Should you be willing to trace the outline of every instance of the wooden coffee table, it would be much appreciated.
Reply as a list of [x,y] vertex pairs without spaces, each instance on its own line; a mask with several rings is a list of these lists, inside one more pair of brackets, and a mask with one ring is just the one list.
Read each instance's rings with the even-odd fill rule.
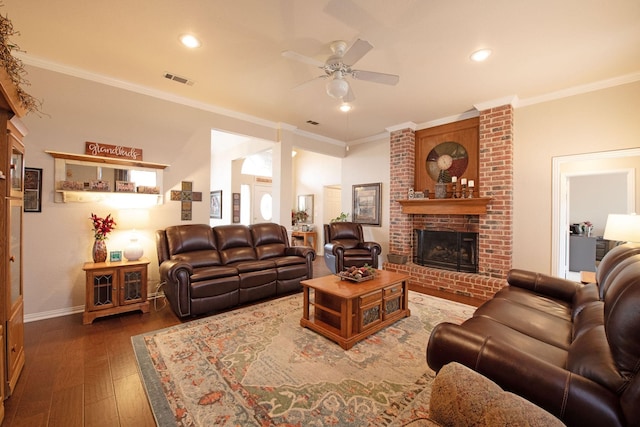
[[336,342],[347,351],[357,342],[395,322],[401,318],[410,316],[408,305],[408,275],[378,269],[374,279],[358,283],[345,280],[333,275],[302,281],[304,301],[303,314],[300,324]]

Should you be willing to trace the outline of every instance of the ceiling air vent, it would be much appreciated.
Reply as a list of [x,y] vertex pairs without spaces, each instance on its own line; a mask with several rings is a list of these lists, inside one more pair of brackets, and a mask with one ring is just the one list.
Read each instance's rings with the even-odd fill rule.
[[188,79],[188,78],[176,75],[176,74],[165,72],[162,76],[168,79],[179,83],[184,84],[191,86],[196,82],[193,81]]

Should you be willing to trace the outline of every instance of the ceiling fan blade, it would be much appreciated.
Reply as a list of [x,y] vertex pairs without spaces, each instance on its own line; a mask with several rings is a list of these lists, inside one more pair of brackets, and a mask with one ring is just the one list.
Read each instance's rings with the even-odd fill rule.
[[282,56],[286,58],[294,60],[314,66],[322,69],[325,65],[325,63],[315,59],[298,53],[293,51],[288,50],[282,52]]
[[374,47],[367,41],[361,39],[357,39],[354,43],[345,53],[342,57],[342,62],[347,65],[352,66],[357,62]]
[[293,87],[292,89],[295,90],[306,87],[308,85],[318,80],[321,80],[329,78],[329,76],[325,74],[326,75],[321,75],[312,79],[305,81]]
[[357,70],[353,70],[351,75],[355,79],[390,85],[396,85],[399,81],[399,76],[395,75],[369,71]]

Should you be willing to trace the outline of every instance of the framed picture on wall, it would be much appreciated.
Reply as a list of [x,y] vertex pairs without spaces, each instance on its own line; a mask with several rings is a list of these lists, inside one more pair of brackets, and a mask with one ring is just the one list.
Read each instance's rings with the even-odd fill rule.
[[222,219],[222,190],[210,191],[210,218],[215,219]]
[[240,223],[240,206],[241,194],[239,193],[233,193],[232,196],[232,222],[235,223]]
[[367,184],[353,185],[353,192],[352,221],[356,223],[377,226],[381,226],[381,183],[373,183]]
[[38,168],[31,168],[25,167],[24,192],[24,203],[23,212],[41,212],[42,182],[42,169]]

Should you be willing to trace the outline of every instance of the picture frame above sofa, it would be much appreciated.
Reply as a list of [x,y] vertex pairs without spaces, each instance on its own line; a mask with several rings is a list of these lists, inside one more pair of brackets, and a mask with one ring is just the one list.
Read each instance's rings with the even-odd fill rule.
[[352,221],[359,224],[377,226],[381,226],[381,183],[371,183],[365,184],[353,185],[352,212]]
[[210,191],[210,218],[215,219],[222,219],[222,190]]

